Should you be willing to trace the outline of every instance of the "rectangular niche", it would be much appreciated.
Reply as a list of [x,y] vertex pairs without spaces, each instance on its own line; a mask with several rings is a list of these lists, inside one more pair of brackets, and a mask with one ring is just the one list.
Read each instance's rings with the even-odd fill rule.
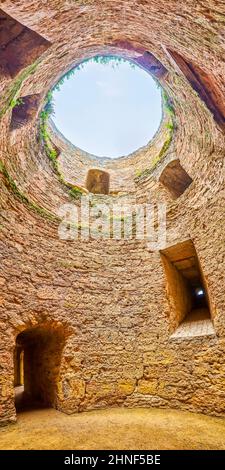
[[34,63],[39,56],[47,50],[51,43],[37,33],[28,28],[0,9],[0,63],[3,70],[13,78],[24,68]]
[[208,74],[198,66],[188,61],[178,53],[174,51],[167,49],[168,53],[176,64],[179,69],[185,76],[193,88],[198,94],[202,100],[214,116],[215,121],[220,125],[223,130],[225,129],[225,101],[224,96],[216,82],[215,78],[212,74]]
[[134,59],[134,62],[145,69],[145,70],[149,70],[150,73],[154,76],[159,79],[163,78],[167,75],[168,71],[154,55],[147,51],[140,57]]
[[188,187],[189,187],[193,180],[192,179],[181,165],[179,159],[172,161],[165,167],[160,176],[159,180],[163,185],[169,192],[171,196],[175,199],[181,196]]
[[185,338],[209,335],[214,335],[215,333],[211,317],[211,312],[210,301],[206,283],[201,268],[193,242],[190,239],[170,247],[160,252],[161,257],[166,276],[167,286],[167,293],[170,309],[170,327],[172,334],[171,338]]
[[41,95],[39,94],[32,94],[34,95],[29,95],[22,97],[21,96],[18,100],[18,104],[13,108],[12,113],[10,128],[12,130],[20,129],[21,128],[34,121],[37,115],[41,99]]
[[109,173],[98,169],[92,169],[88,171],[88,173],[86,183],[86,188],[90,193],[97,194],[102,194],[106,195],[109,194],[109,182],[110,180]]

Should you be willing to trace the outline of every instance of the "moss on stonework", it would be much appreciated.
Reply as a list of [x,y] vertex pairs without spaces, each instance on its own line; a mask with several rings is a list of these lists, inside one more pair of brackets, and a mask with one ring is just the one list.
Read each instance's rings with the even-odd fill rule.
[[31,75],[34,73],[38,65],[41,61],[41,59],[38,59],[38,60],[28,67],[22,72],[19,75],[16,80],[14,80],[8,91],[7,95],[8,95],[5,103],[0,111],[0,119],[2,118],[9,109],[13,109],[15,106],[19,104],[19,100],[18,95],[20,91],[24,81]]
[[169,97],[165,91],[166,90],[162,90],[162,96],[164,108],[165,112],[171,116],[172,120],[174,119],[175,115],[175,113],[172,101],[170,97]]
[[65,73],[54,86],[51,91],[49,91],[47,96],[49,99],[51,95],[51,102],[53,102],[53,93],[55,90],[59,91],[66,80],[68,80],[78,71],[83,68],[84,68],[85,64],[89,62],[93,62],[101,65],[105,65],[110,64],[113,68],[117,67],[122,63],[127,63],[129,64],[131,68],[136,68],[136,64],[131,61],[131,60],[121,57],[114,55],[95,55],[95,56],[87,58],[73,68]]
[[157,166],[160,161],[165,157],[170,146],[172,141],[175,128],[175,113],[172,101],[165,92],[163,89],[162,95],[164,106],[164,112],[167,117],[167,121],[164,127],[168,130],[166,136],[165,140],[161,149],[159,153],[153,158],[149,167],[143,170],[136,170],[136,176],[134,180],[136,183],[140,180],[150,175]]
[[[5,103],[0,111],[0,120],[10,108],[11,110],[22,103],[22,98],[18,97],[22,86],[24,82],[29,76],[33,74],[38,66],[42,59],[40,58],[20,73],[16,80],[14,80],[8,91],[8,95]],[[6,183],[10,189],[19,200],[30,208],[38,214],[50,220],[58,220],[60,219],[35,203],[31,201],[20,191],[12,177],[9,174],[3,163],[0,160],[0,172],[4,176]]]
[[80,199],[83,193],[81,189],[77,187],[66,182],[59,168],[58,161],[58,154],[52,143],[51,137],[49,133],[48,126],[48,118],[52,115],[54,111],[54,107],[52,101],[52,90],[47,95],[45,102],[45,105],[40,115],[40,119],[39,136],[40,140],[43,144],[45,152],[47,156],[51,161],[54,169],[58,177],[60,182],[64,185],[66,189],[69,189],[69,194],[72,198],[76,199]]
[[166,156],[166,153],[169,148],[172,141],[173,135],[173,128],[172,128],[167,137],[160,151],[153,159],[150,167],[143,170],[139,171],[136,172],[135,182],[137,182],[142,178],[149,176],[152,172],[157,166],[160,161],[162,161],[163,157]]
[[46,105],[40,115],[40,126],[39,133],[41,141],[44,143],[44,148],[47,155],[53,163],[54,168],[58,173],[57,157],[57,153],[53,146],[52,145],[50,136],[48,130],[47,126],[47,122],[49,117],[52,112],[48,106],[49,102],[47,100]]
[[[69,79],[76,73],[76,71],[83,67],[86,62],[93,61],[96,63],[105,65],[109,63],[112,64],[112,67],[117,66],[122,62],[127,62],[127,60],[121,57],[110,55],[112,56],[107,56],[97,55],[86,59],[81,63],[65,73],[60,79],[47,94],[45,100],[44,106],[42,111],[40,114],[40,122],[39,133],[40,141],[43,143],[45,152],[48,157],[51,161],[54,169],[61,183],[69,190],[69,194],[72,198],[79,199],[83,194],[87,194],[82,189],[75,186],[72,186],[66,182],[59,168],[57,158],[58,160],[58,155],[52,143],[52,140],[48,128],[48,121],[50,117],[54,114],[54,108],[53,93],[55,90],[59,91],[64,82]],[[128,61],[133,69],[137,66],[130,61]]]
[[10,103],[10,108],[12,109],[16,108],[16,107],[21,105],[22,103],[23,105],[23,99],[21,98],[14,98]]
[[74,187],[70,189],[69,193],[71,196],[72,197],[76,199],[79,199],[81,197],[82,193],[82,191],[78,188],[74,186]]
[[35,203],[28,199],[28,197],[26,196],[20,191],[12,177],[10,176],[3,163],[0,160],[0,173],[4,176],[6,184],[6,185],[21,202],[26,205],[31,209],[43,217],[47,218],[48,220],[57,221],[60,219],[45,209],[39,206]]

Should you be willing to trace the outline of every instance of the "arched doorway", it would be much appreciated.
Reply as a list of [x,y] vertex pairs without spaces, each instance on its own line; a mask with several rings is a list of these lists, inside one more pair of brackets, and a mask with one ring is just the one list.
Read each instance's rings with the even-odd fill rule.
[[25,408],[47,406],[57,408],[57,391],[62,353],[65,342],[64,333],[62,327],[47,324],[29,328],[17,335],[16,344],[14,352],[14,373],[15,401],[16,409],[20,410]]

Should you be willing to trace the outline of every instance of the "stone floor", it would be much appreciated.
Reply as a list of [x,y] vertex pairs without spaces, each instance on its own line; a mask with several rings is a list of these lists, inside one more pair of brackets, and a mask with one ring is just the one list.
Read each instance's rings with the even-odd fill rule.
[[72,416],[65,415],[53,409],[41,409],[33,411],[26,411],[19,414],[17,423],[4,428],[0,428],[0,449],[44,449],[101,450],[126,450],[141,449],[145,450],[156,449],[225,449],[225,419],[205,416],[188,412],[182,412],[174,410],[156,409],[112,409],[95,411],[77,414]]

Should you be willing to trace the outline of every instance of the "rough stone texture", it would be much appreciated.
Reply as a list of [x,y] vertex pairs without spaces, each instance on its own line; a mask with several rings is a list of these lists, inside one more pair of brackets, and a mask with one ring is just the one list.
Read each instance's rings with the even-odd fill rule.
[[176,160],[169,163],[164,169],[160,176],[159,181],[167,188],[171,195],[175,198],[180,197],[192,182],[192,180],[185,170],[183,169],[178,160]]
[[22,97],[20,103],[14,107],[12,111],[11,128],[13,130],[18,129],[32,122],[37,116],[39,106],[40,102],[40,95],[32,95],[30,96]]
[[5,71],[9,73],[11,77],[15,77],[23,68],[29,65],[41,55],[51,44],[41,36],[20,23],[0,9],[0,56],[1,66]]
[[[115,159],[107,158],[101,158],[88,154],[70,143],[58,132],[52,122],[49,130],[54,144],[62,150],[58,160],[61,173],[63,174],[65,180],[70,183],[88,189],[86,183],[89,169],[93,169],[103,170],[109,173],[110,177],[110,194],[136,194],[137,176],[142,174],[147,170],[155,167],[158,163],[158,158],[163,147],[165,141],[168,136],[168,131],[166,127],[169,121],[168,116],[165,115],[161,127],[151,142],[146,146],[128,156],[120,157]],[[165,154],[164,158],[168,158],[173,153],[170,147]]]
[[[151,1],[93,1],[51,0],[44,2],[6,0],[0,4],[5,12],[53,44],[42,55],[32,71],[21,70],[14,81],[4,69],[0,77],[1,139],[0,158],[6,169],[1,166],[0,285],[0,326],[1,330],[0,353],[0,408],[1,424],[15,420],[13,355],[18,334],[30,328],[57,326],[65,332],[65,342],[57,381],[56,400],[53,404],[66,413],[78,411],[119,406],[132,407],[152,406],[168,407],[220,415],[225,412],[225,366],[224,362],[225,338],[224,260],[225,256],[224,229],[225,214],[224,165],[224,134],[201,99],[168,55],[167,50],[173,50],[215,78],[216,86],[224,93],[224,42],[223,37],[224,1],[179,2]],[[173,140],[164,158],[152,166],[163,145],[164,126],[150,146],[127,159],[111,163],[110,179],[114,194],[122,192],[140,202],[167,202],[167,240],[164,248],[189,239],[193,240],[207,285],[215,331],[214,335],[172,339],[170,329],[170,310],[166,290],[166,279],[159,251],[149,251],[145,241],[131,240],[108,240],[68,241],[58,240],[58,220],[47,217],[57,215],[60,205],[73,201],[70,194],[60,181],[37,138],[38,120],[10,134],[11,110],[9,103],[13,97],[41,94],[42,98],[63,73],[84,58],[96,53],[118,51],[127,57],[142,57],[145,50],[151,52],[168,71],[160,80],[174,103],[176,122]],[[194,182],[174,201],[159,180],[166,165],[176,158]],[[83,154],[73,150],[78,159],[71,170],[72,153],[58,135],[56,145],[62,152],[60,157],[70,182],[82,186],[88,170],[97,167],[91,156],[84,162]],[[134,170],[149,170],[136,180]],[[107,162],[103,171],[110,170]],[[105,195],[105,202],[112,201]]]
[[176,52],[168,51],[169,53],[175,61],[178,67],[182,72],[190,83],[194,89],[199,95],[209,109],[212,113],[217,123],[222,126],[223,131],[225,128],[225,107],[224,98],[222,94],[220,89],[216,83],[214,75],[212,74],[209,75],[198,66],[187,61]]

